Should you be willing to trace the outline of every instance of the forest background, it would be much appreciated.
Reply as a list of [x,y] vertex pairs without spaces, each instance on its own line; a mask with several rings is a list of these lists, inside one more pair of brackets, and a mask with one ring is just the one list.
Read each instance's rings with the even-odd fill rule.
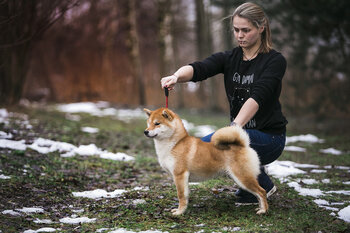
[[[236,7],[246,1],[219,0],[42,0],[0,0],[0,104],[5,105],[17,104],[23,99],[44,102],[75,102],[104,100],[123,107],[151,106],[156,107],[164,106],[164,93],[160,86],[160,78],[174,73],[178,67],[202,59],[215,52],[229,50],[236,46],[233,40],[230,16]],[[341,124],[350,118],[350,1],[344,0],[267,0],[255,2],[263,7],[270,19],[274,48],[286,56],[288,67],[284,80],[281,101],[286,115],[321,120],[335,119]],[[216,111],[228,111],[228,105],[224,91],[222,75],[204,82],[179,85],[170,95],[170,108],[192,108]]]

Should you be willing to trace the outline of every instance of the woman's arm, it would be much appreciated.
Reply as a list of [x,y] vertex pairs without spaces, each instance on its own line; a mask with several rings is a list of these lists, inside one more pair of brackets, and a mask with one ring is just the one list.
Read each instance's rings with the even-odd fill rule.
[[174,88],[175,84],[179,82],[181,83],[190,81],[192,79],[194,71],[192,66],[188,65],[187,65],[178,69],[173,75],[165,77],[161,79],[161,84],[162,88],[163,88],[167,87],[170,91],[171,90]]
[[259,107],[258,103],[252,98],[249,98],[243,105],[234,121],[236,124],[242,127],[246,124],[253,118],[257,111],[258,111]]

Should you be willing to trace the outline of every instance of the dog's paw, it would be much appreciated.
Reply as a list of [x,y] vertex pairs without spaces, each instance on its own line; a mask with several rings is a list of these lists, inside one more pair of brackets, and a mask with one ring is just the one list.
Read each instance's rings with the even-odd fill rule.
[[261,214],[265,214],[266,212],[266,210],[264,209],[259,208],[255,209],[257,211],[256,214],[261,215]]
[[177,216],[183,214],[185,211],[185,209],[172,209],[171,211],[173,215]]

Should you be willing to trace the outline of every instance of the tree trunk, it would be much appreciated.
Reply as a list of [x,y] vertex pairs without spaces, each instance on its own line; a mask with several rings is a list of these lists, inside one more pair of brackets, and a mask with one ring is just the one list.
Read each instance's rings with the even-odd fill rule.
[[[17,1],[6,1],[0,5],[0,13],[3,17],[3,21],[0,22],[2,34],[0,40],[0,73],[1,77],[0,86],[0,104],[15,104],[21,99],[24,83],[25,76],[28,69],[28,61],[31,44],[30,39],[33,33],[30,27],[25,27],[25,25],[29,23],[36,13],[36,1],[30,1],[22,3]],[[26,8],[31,10],[31,12],[26,11],[22,12],[22,17],[17,16],[20,11]]]
[[[197,54],[197,59],[202,59],[207,55],[206,48],[207,44],[206,43],[205,44],[206,40],[205,34],[206,36],[205,29],[206,25],[205,24],[205,15],[204,4],[202,0],[195,0],[196,12],[196,34]],[[205,83],[201,82],[199,85],[198,94],[199,98],[202,102],[207,103],[207,97],[205,89]]]
[[[198,59],[202,59],[210,55],[213,51],[213,42],[211,32],[211,25],[209,11],[205,6],[202,0],[195,0],[196,8],[196,25],[197,35],[196,33],[197,39],[197,53]],[[206,83],[200,83],[199,92],[199,98],[205,102],[209,109],[217,109],[217,87],[215,79],[211,79]],[[208,93],[206,93],[206,89],[208,89]]]
[[223,0],[223,8],[222,6],[223,11],[223,15],[225,20],[223,22],[223,34],[224,46],[223,50],[228,50],[232,48],[233,47],[232,32],[233,34],[231,27],[232,29],[231,16],[230,18],[232,7],[233,7],[231,3],[233,1],[229,0]]
[[137,0],[130,0],[129,3],[129,15],[130,29],[131,51],[131,56],[132,56],[135,73],[136,79],[137,80],[139,103],[140,105],[144,105],[146,104],[145,95],[145,89],[143,73],[142,68],[142,63],[140,53],[140,48],[138,31],[137,24],[138,21],[137,16]]
[[[181,16],[181,3],[180,1],[176,1],[171,3],[171,11],[170,28],[171,42],[172,60],[172,70],[176,71],[181,65],[179,59],[180,53],[179,55],[178,38],[178,33],[175,29],[177,28],[178,23],[177,16]],[[178,85],[177,90],[178,107],[181,108],[185,108],[185,104],[184,87],[183,85]]]

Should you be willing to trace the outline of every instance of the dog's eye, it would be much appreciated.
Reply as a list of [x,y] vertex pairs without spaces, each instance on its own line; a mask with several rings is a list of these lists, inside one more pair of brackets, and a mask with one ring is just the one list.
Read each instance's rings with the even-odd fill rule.
[[153,123],[157,126],[161,124],[158,122]]

